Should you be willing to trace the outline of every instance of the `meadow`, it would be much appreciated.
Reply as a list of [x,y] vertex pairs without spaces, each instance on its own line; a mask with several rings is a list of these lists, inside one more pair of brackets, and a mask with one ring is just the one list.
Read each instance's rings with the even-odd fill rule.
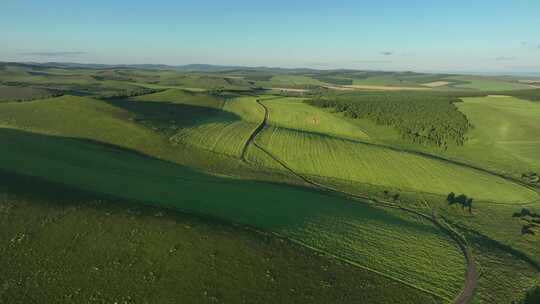
[[[14,173],[40,177],[52,182],[65,184],[79,189],[176,209],[187,213],[203,215],[274,232],[315,249],[330,253],[365,269],[371,269],[385,276],[429,292],[443,299],[449,299],[459,290],[464,267],[460,253],[448,236],[424,220],[389,210],[384,210],[299,188],[218,178],[197,172],[185,167],[146,158],[134,153],[124,153],[116,148],[78,140],[27,133],[3,128],[0,137],[2,144],[8,146],[0,154],[4,170]],[[239,197],[253,197],[254,201],[236,199]],[[52,170],[62,165],[63,171]],[[393,252],[391,256],[385,255],[384,252]],[[404,265],[403,261],[412,261]]]
[[[540,104],[511,97],[499,97],[471,98],[465,98],[463,102],[458,104],[459,110],[469,117],[473,127],[468,136],[469,140],[464,150],[467,154],[463,158],[471,159],[476,163],[486,163],[486,166],[493,167],[516,174],[520,174],[530,171],[540,171],[540,126]],[[482,157],[473,157],[482,155]]]
[[[13,174],[2,171],[0,175],[0,240],[5,246],[0,246],[0,283],[0,301],[8,303],[50,302],[60,303],[87,302],[140,302],[183,303],[227,302],[239,303],[274,303],[278,301],[292,301],[296,303],[347,303],[360,301],[414,303],[418,300],[425,302],[440,302],[436,298],[418,290],[320,254],[275,236],[205,218],[192,216],[161,208],[143,206],[136,202],[110,198],[26,176]],[[385,286],[386,293],[380,293],[380,286]]]

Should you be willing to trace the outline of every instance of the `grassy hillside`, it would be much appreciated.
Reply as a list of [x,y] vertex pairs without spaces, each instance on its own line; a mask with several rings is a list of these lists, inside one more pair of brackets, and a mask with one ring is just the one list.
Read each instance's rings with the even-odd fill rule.
[[225,102],[225,97],[217,95],[211,95],[207,93],[201,92],[192,92],[187,90],[177,89],[170,89],[162,92],[140,96],[131,99],[135,101],[150,102],[157,102],[168,103],[181,104],[201,107],[218,108],[222,108]]
[[302,103],[304,99],[296,98],[281,98],[262,101],[269,110],[269,123],[275,126],[313,132],[317,133],[334,135],[349,138],[368,138],[367,134],[357,126],[340,118],[332,113],[328,111]]
[[528,85],[503,79],[500,79],[492,77],[470,76],[453,76],[447,78],[451,80],[455,80],[466,83],[457,84],[455,87],[457,88],[478,90],[481,91],[495,91],[518,90],[523,90],[532,88]]
[[217,115],[203,120],[199,123],[190,127],[180,129],[171,138],[172,141],[179,142],[207,150],[236,157],[240,157],[245,144],[264,117],[263,109],[257,106],[256,102],[256,97],[243,97],[227,101],[223,107],[223,111]]
[[434,303],[437,299],[415,289],[370,272],[318,254],[277,237],[222,223],[158,208],[144,207],[137,203],[105,198],[56,184],[41,181],[34,178],[0,172],[0,242],[5,245],[0,247],[0,282],[0,302],[7,303],[60,303],[113,302],[205,303],[209,302],[244,303],[255,301],[259,303],[291,302],[298,303],[345,303],[365,301],[380,303]]
[[[490,176],[486,174],[440,161],[408,153],[394,151],[348,140],[299,131],[273,127],[264,130],[257,139],[258,143],[271,153],[286,163],[295,171],[303,174],[349,180],[367,184],[385,187],[392,190],[415,191],[420,192],[433,193],[446,196],[449,192],[464,193],[479,200],[487,200],[501,202],[523,202],[538,199],[538,194],[528,189],[508,182],[501,178]],[[251,157],[257,159],[257,153],[252,153]],[[276,167],[274,162],[266,165]]]
[[[387,210],[381,210],[359,203],[350,202],[343,199],[300,189],[269,184],[245,182],[214,177],[198,173],[188,168],[146,158],[111,147],[70,139],[31,134],[13,130],[3,129],[0,136],[0,142],[7,147],[0,152],[2,169],[18,173],[41,177],[82,189],[158,205],[172,207],[189,213],[202,214],[237,223],[244,224],[275,232],[312,247],[329,252],[363,266],[435,293],[446,298],[451,298],[461,286],[463,273],[463,262],[460,252],[446,235],[421,219]],[[64,170],[54,170],[60,167]]]
[[480,163],[490,167],[495,167],[507,171],[520,174],[529,171],[540,171],[540,122],[540,104],[509,97],[486,97],[482,98],[466,98],[463,103],[458,104],[458,108],[466,115],[474,127],[468,135],[469,139],[463,150],[455,152],[476,163]]
[[176,146],[168,138],[177,131],[177,126],[192,126],[199,122],[201,118],[216,116],[223,111],[212,108],[150,102],[114,101],[106,102],[94,99],[70,96],[63,97],[23,103],[6,103],[0,104],[0,125],[12,128],[47,134],[52,134],[94,140],[135,150],[142,153],[177,163],[184,164],[216,172],[233,174],[240,169],[245,173],[245,169],[241,162],[224,161],[222,156],[218,154]]
[[300,75],[276,75],[278,76],[273,76],[270,80],[266,81],[258,81],[257,83],[258,85],[266,88],[270,88],[274,87],[279,88],[305,88],[311,86],[320,86],[329,85],[326,83],[308,76]]
[[44,98],[49,97],[54,94],[54,93],[47,90],[29,87],[12,86],[8,86],[0,85],[0,102],[5,101],[24,101],[28,100]]

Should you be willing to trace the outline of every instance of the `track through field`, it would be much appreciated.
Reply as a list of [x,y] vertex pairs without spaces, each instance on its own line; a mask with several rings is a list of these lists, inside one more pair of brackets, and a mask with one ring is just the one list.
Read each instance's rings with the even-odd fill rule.
[[443,231],[456,242],[463,254],[466,266],[465,281],[462,290],[455,298],[452,303],[457,304],[467,304],[472,300],[477,283],[477,273],[474,259],[465,239],[445,223],[441,222],[434,209],[432,209],[432,215],[427,215],[418,211],[404,207],[394,203],[347,192],[315,182],[291,169],[287,164],[261,146],[257,144],[255,140],[257,136],[267,125],[269,114],[268,108],[258,99],[256,102],[264,109],[264,118],[260,125],[253,132],[243,148],[242,156],[242,160],[247,162],[245,154],[250,144],[252,144],[282,166],[285,170],[306,183],[322,191],[347,197],[353,199],[403,211],[412,214],[419,216],[431,222],[437,227]]

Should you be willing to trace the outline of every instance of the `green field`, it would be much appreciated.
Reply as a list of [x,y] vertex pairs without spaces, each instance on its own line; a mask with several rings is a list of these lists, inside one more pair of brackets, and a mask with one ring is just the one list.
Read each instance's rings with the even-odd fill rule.
[[43,89],[28,87],[8,86],[0,85],[0,102],[5,101],[22,101],[50,97],[53,93],[47,90]]
[[[526,202],[540,198],[537,193],[528,189],[508,182],[500,178],[491,176],[481,172],[461,167],[438,160],[428,158],[404,152],[395,151],[359,142],[311,133],[275,127],[271,127],[263,131],[257,139],[259,144],[272,154],[284,162],[295,171],[302,174],[347,180],[388,188],[388,190],[424,192],[447,196],[449,192],[464,193],[478,200],[483,200],[501,202]],[[252,150],[250,157],[256,162],[265,164],[270,167],[279,168],[276,163],[259,158],[260,152]]]
[[486,77],[474,76],[452,76],[447,79],[454,80],[467,83],[455,85],[458,88],[471,89],[483,91],[496,91],[519,90],[524,90],[532,88],[525,84],[510,81],[502,79]]
[[275,126],[323,134],[328,134],[342,137],[355,139],[368,137],[366,133],[357,126],[338,117],[328,111],[313,107],[303,103],[303,99],[297,98],[281,98],[263,101],[264,105],[269,109],[269,123]]
[[470,138],[463,150],[464,156],[478,163],[485,163],[489,166],[509,172],[520,174],[529,171],[540,171],[540,122],[540,104],[509,97],[486,97],[484,98],[466,98],[463,103],[458,104],[458,108],[467,115],[474,127],[468,136]]
[[326,83],[318,80],[308,76],[296,75],[277,75],[279,76],[274,76],[268,81],[258,81],[257,84],[263,87],[274,88],[298,88],[302,89],[311,86],[320,86],[329,85]]
[[[275,232],[307,245],[327,252],[434,293],[444,298],[451,298],[460,287],[463,274],[462,257],[452,241],[441,231],[417,218],[394,212],[381,210],[365,205],[296,188],[266,184],[244,182],[218,178],[198,173],[190,169],[128,153],[111,147],[70,139],[39,135],[3,129],[0,136],[1,143],[8,147],[0,152],[2,169],[17,173],[41,177],[81,189],[178,209],[185,212],[206,215]],[[256,205],[250,200],[238,200],[237,197],[256,197]],[[52,170],[62,165],[63,171]],[[390,257],[383,252],[393,252]],[[211,186],[213,191],[206,191]]]
[[[144,207],[137,203],[104,198],[60,185],[22,176],[1,172],[0,177],[0,242],[9,246],[0,246],[0,280],[2,284],[0,300],[6,303],[64,303],[100,301],[110,303],[126,301],[172,303],[196,303],[218,301],[229,303],[291,301],[298,303],[347,303],[365,300],[380,303],[415,303],[419,301],[429,303],[438,302],[436,298],[415,289],[365,270],[353,267],[338,260],[324,256],[275,236],[163,209]],[[380,286],[385,286],[386,293],[380,293]]]

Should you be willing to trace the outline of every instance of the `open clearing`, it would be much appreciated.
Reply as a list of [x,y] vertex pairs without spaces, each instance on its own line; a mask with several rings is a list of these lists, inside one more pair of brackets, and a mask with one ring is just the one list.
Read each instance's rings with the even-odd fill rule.
[[471,137],[463,149],[467,157],[479,163],[491,163],[491,167],[495,166],[506,171],[519,170],[518,174],[530,171],[540,170],[540,123],[540,104],[511,97],[503,98],[490,96],[482,98],[465,98],[463,103],[457,104],[460,111],[466,114],[474,127],[468,136]]
[[454,87],[458,88],[471,89],[485,91],[505,91],[510,90],[531,89],[528,85],[516,82],[512,82],[504,80],[494,78],[474,76],[452,76],[447,79],[468,82],[464,84],[459,84]]

